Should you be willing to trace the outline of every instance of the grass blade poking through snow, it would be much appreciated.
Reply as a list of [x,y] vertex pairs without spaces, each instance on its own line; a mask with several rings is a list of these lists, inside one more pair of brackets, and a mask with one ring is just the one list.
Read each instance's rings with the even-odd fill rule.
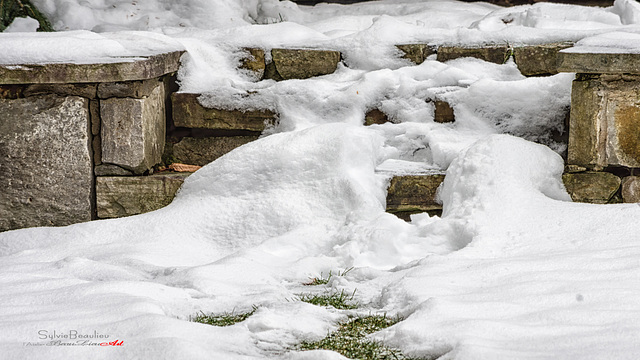
[[360,317],[353,319],[346,323],[341,325],[338,329],[324,338],[316,342],[303,342],[299,347],[300,350],[315,350],[319,349],[330,350],[337,352],[350,359],[373,360],[409,359],[398,350],[387,347],[377,341],[367,339],[366,336],[370,334],[390,326],[400,321],[400,318],[393,319],[378,315],[371,315],[373,316]]
[[225,326],[229,326],[245,320],[250,316],[254,314],[258,307],[253,306],[251,311],[236,314],[233,310],[231,313],[227,312],[220,314],[206,314],[203,312],[195,316],[190,318],[190,321],[221,327]]
[[357,308],[359,304],[356,301],[354,304],[353,300],[356,290],[350,295],[342,290],[340,292],[334,291],[329,291],[322,294],[314,294],[310,293],[298,294],[300,301],[306,302],[314,305],[321,306],[329,306],[333,307],[337,309],[341,309],[345,310]]

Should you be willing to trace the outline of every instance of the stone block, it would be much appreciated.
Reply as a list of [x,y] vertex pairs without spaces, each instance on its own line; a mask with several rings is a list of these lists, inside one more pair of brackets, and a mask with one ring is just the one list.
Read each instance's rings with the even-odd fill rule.
[[262,79],[264,77],[265,69],[265,55],[263,49],[255,48],[245,48],[244,50],[246,54],[241,61],[240,69],[247,70],[258,80]]
[[435,105],[434,114],[434,121],[440,123],[450,123],[455,121],[454,109],[445,101],[436,100],[434,104]]
[[89,101],[80,97],[48,95],[10,100],[0,98],[0,188],[0,231],[35,226],[61,226],[91,220],[92,214],[93,165],[91,159]]
[[242,111],[236,110],[213,109],[204,107],[199,103],[198,98],[201,94],[187,93],[172,93],[173,118],[174,126],[181,127],[220,130],[244,130],[249,131],[262,132],[266,126],[274,124],[276,120],[276,114],[269,110]]
[[521,73],[526,76],[552,75],[558,73],[558,55],[561,50],[571,47],[572,43],[554,43],[550,44],[536,45],[517,47],[514,50],[514,55],[515,61]]
[[28,64],[15,65],[0,64],[0,84],[41,84],[46,83],[57,84],[80,83],[117,82],[156,78],[177,71],[180,64],[179,60],[184,51],[175,51],[156,55],[135,57],[124,59],[120,62],[109,62],[80,64],[70,63]]
[[424,62],[428,57],[436,53],[437,48],[435,46],[426,44],[402,44],[395,46],[404,53],[403,58],[407,59],[411,61],[416,64],[420,64]]
[[102,99],[105,99],[113,97],[120,97],[143,98],[150,96],[159,83],[158,78],[138,81],[115,82],[109,83],[100,83],[97,87],[97,96]]
[[621,182],[620,178],[610,173],[604,172],[599,172],[590,171],[578,173],[567,173],[563,174],[562,179],[565,186],[573,201],[589,203],[603,204],[615,202],[614,197],[620,188]]
[[189,173],[162,173],[149,176],[130,176],[96,177],[96,200],[98,218],[114,218],[139,214],[159,209],[169,204]]
[[130,171],[115,165],[111,164],[102,164],[95,166],[94,171],[96,176],[131,176],[134,174]]
[[101,117],[102,162],[114,164],[139,174],[143,173],[156,164],[160,162],[164,146],[166,132],[165,111],[164,100],[165,96],[163,83],[159,82],[150,95],[145,99],[122,98],[113,98],[100,101]]
[[610,166],[622,166],[632,168],[640,167],[640,75],[607,75],[593,76],[579,75],[573,84],[568,153],[568,164],[583,166],[590,168],[600,169]]
[[437,211],[442,209],[442,205],[436,201],[436,193],[437,189],[444,180],[445,175],[416,175],[396,176],[392,178],[387,193],[387,212],[392,213],[404,218],[413,213]]
[[213,161],[236,148],[250,142],[258,139],[258,135],[252,136],[240,136],[218,137],[196,138],[184,138],[173,146],[173,158],[176,162],[203,166]]
[[568,52],[572,49],[568,49],[559,53],[558,64],[558,71],[563,72],[570,72],[592,74],[640,74],[640,54],[620,53],[600,53],[578,52]]
[[627,176],[622,181],[622,198],[624,203],[640,203],[640,176]]
[[97,84],[35,84],[29,85],[25,88],[24,95],[27,96],[54,94],[65,96],[78,96],[91,99],[96,98]]
[[365,114],[365,118],[364,125],[368,126],[376,124],[382,124],[386,123],[390,121],[387,115],[383,112],[378,109],[372,109]]
[[277,80],[300,79],[305,79],[316,76],[331,74],[337,69],[337,65],[340,60],[341,56],[340,52],[327,50],[297,49],[272,49],[272,63],[273,68],[271,72],[267,71],[269,78]]
[[489,46],[468,48],[451,46],[440,46],[437,51],[437,60],[443,62],[465,57],[471,57],[498,64],[502,64],[506,62],[510,54],[508,46]]

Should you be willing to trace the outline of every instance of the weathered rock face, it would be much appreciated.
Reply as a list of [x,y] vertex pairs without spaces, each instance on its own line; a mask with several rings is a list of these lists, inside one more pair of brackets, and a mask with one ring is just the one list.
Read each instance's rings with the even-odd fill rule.
[[264,77],[265,69],[265,55],[263,49],[253,48],[245,48],[246,56],[242,60],[240,68],[248,71],[254,76],[256,80],[260,80]]
[[138,57],[136,61],[128,61],[108,63],[86,64],[61,63],[41,64],[9,65],[0,65],[0,78],[3,84],[38,84],[42,83],[53,84],[80,83],[119,82],[123,81],[140,80],[154,78],[177,71],[179,66],[179,60],[184,51],[177,51],[173,52],[143,57]]
[[180,163],[198,165],[203,166],[211,162],[238,147],[245,144],[258,139],[258,135],[253,136],[241,136],[219,137],[197,138],[184,138],[179,142],[173,145],[173,158]]
[[607,75],[593,76],[581,75],[573,82],[568,155],[568,163],[597,169],[609,166],[623,166],[633,168],[640,167],[640,109],[640,75]]
[[503,64],[508,58],[509,54],[509,50],[507,46],[489,46],[472,48],[442,46],[437,49],[437,61],[443,62],[459,58],[467,57],[471,57],[498,64]]
[[565,186],[573,201],[589,203],[603,204],[615,202],[614,196],[619,190],[621,183],[620,178],[610,173],[604,172],[583,172],[581,173],[571,173],[563,174],[562,178]]
[[558,57],[559,51],[572,46],[572,43],[554,43],[552,44],[548,44],[528,46],[518,47],[514,48],[514,56],[516,64],[523,75],[528,76],[549,75],[558,74]]
[[252,111],[246,111],[214,109],[204,107],[197,101],[200,94],[188,93],[172,93],[173,119],[175,126],[180,127],[220,130],[245,130],[249,131],[262,132],[266,126],[275,123],[276,115],[274,112],[268,110]]
[[558,60],[558,69],[562,72],[573,72],[587,74],[640,74],[640,62],[638,61],[639,55],[637,54],[614,53],[560,52]]
[[437,211],[442,209],[442,205],[435,201],[437,189],[444,180],[445,175],[410,175],[408,176],[397,176],[392,179],[387,192],[387,212],[393,213],[402,218],[407,218],[409,214],[422,212]]
[[390,121],[387,115],[383,112],[378,109],[372,109],[365,114],[365,118],[364,125],[368,126],[376,124],[382,124],[386,123]]
[[329,74],[333,73],[336,69],[341,56],[340,52],[327,50],[289,49],[271,49],[273,69],[264,76],[277,80],[300,79],[306,79],[311,77]]
[[403,57],[411,61],[416,64],[420,64],[424,62],[430,55],[436,54],[437,47],[426,44],[402,44],[395,46],[404,53]]
[[0,193],[0,231],[33,226],[58,226],[91,220],[91,208],[93,180],[93,165],[91,159],[89,132],[90,125],[89,114],[89,101],[80,97],[49,95],[10,100],[0,100]]
[[640,176],[628,176],[623,179],[622,184],[622,196],[623,202],[628,203],[640,203]]
[[164,86],[159,82],[149,96],[143,99],[123,98],[113,98],[100,101],[101,115],[102,162],[114,164],[139,174],[143,173],[154,165],[160,162],[164,146],[166,130],[164,99]]
[[143,213],[159,209],[171,203],[177,191],[180,187],[189,173],[170,173],[147,176],[139,176],[97,177],[96,182],[96,205],[99,218],[111,218],[127,216]]
[[146,80],[121,82],[103,83],[97,85],[97,96],[102,99],[105,99],[113,97],[121,97],[144,98],[150,96],[159,84],[158,79],[150,79]]
[[434,121],[440,123],[447,123],[454,122],[455,120],[454,110],[447,102],[443,101],[436,100],[434,106],[435,104],[434,115]]

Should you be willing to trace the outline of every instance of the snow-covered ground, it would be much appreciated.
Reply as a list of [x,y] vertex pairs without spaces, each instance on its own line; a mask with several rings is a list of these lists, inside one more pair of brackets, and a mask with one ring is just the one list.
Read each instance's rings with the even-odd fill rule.
[[[244,358],[337,359],[335,353],[287,351],[302,341],[322,338],[349,314],[387,313],[407,318],[374,336],[412,356],[448,359],[636,359],[640,357],[640,212],[639,204],[597,205],[571,203],[561,181],[565,145],[548,138],[550,129],[562,130],[573,74],[525,79],[512,61],[500,66],[469,58],[440,63],[432,59],[413,67],[392,45],[401,43],[474,44],[485,41],[514,44],[577,40],[598,35],[598,47],[608,38],[614,46],[637,49],[636,35],[620,36],[610,34],[640,33],[640,4],[632,0],[617,0],[611,9],[549,4],[508,8],[449,0],[388,0],[347,6],[322,4],[310,8],[273,0],[67,0],[33,0],[59,30],[83,30],[53,35],[85,40],[86,52],[48,48],[46,40],[38,43],[40,55],[52,61],[66,54],[75,58],[121,51],[116,40],[130,34],[102,32],[142,30],[147,38],[165,44],[178,43],[187,49],[179,76],[181,91],[204,92],[202,101],[222,107],[266,107],[279,111],[281,123],[258,140],[235,150],[190,176],[172,204],[161,210],[128,218],[90,222],[61,228],[37,228],[0,233],[0,359],[240,359]],[[343,51],[344,63],[335,74],[307,80],[255,82],[251,75],[237,70],[244,46],[329,48]],[[443,216],[414,215],[410,224],[384,212],[389,171],[447,170],[441,193]],[[331,290],[354,291],[359,310],[340,311],[296,301],[296,293]],[[217,313],[249,310],[254,304],[259,309],[246,321],[223,329],[187,321],[199,311]],[[424,101],[437,93],[446,98],[456,110],[455,124],[435,124],[432,104]],[[122,346],[47,346],[52,339],[75,343],[76,339],[56,338],[53,333],[95,335],[88,342],[123,341]],[[362,126],[364,112],[376,106],[394,118],[394,124]],[[352,271],[317,289],[301,285],[310,278],[353,267]],[[38,42],[28,34],[0,34],[0,44]],[[0,53],[2,63],[21,50]],[[13,29],[33,28],[19,23]]]

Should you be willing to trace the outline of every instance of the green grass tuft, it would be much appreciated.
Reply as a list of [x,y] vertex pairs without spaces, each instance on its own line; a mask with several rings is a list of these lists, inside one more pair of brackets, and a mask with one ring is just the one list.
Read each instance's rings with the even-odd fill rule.
[[385,316],[373,315],[364,317],[360,317],[353,319],[346,323],[341,325],[337,330],[331,333],[326,337],[316,342],[303,342],[299,347],[300,350],[315,350],[319,349],[330,350],[337,352],[350,359],[373,360],[392,360],[390,359],[408,360],[409,358],[405,356],[398,350],[387,347],[379,342],[368,339],[365,336],[390,326],[400,321],[400,318],[392,319]]
[[335,291],[331,291],[320,294],[312,294],[310,293],[298,294],[299,300],[305,302],[315,305],[320,306],[330,306],[335,308],[344,310],[357,308],[359,304],[353,302],[355,291],[350,295],[342,290],[339,292]]
[[231,313],[227,312],[220,314],[206,314],[203,312],[201,312],[195,316],[190,317],[190,321],[195,322],[221,327],[228,326],[241,322],[245,320],[249,317],[254,314],[258,307],[253,306],[251,311],[246,312],[242,313],[236,313],[233,310]]
[[[308,286],[323,285],[328,284],[334,275],[333,274],[330,270],[326,279],[321,271],[320,277],[315,277],[310,279],[310,281],[306,283],[303,283],[303,285]],[[352,270],[355,268],[351,267],[341,272],[339,270],[335,276],[344,276]]]

